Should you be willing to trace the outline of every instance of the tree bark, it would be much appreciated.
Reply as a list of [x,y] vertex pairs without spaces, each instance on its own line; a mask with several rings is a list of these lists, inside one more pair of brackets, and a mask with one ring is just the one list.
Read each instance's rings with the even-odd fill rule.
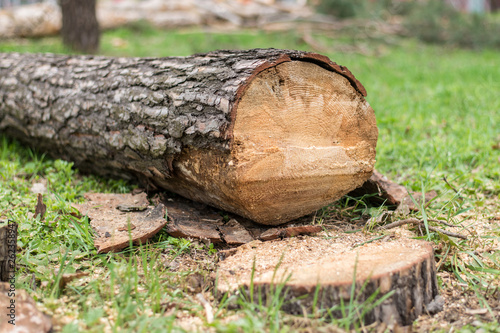
[[62,15],[62,21],[61,34],[65,45],[77,51],[87,53],[93,53],[97,51],[99,47],[99,42],[100,36],[99,25],[96,16],[96,0],[60,0],[60,3]]
[[17,249],[17,224],[12,222],[6,224],[0,221],[0,281],[5,282],[11,281],[15,280],[14,275],[15,277],[16,247]]
[[337,65],[324,56],[305,52],[269,49],[243,51],[220,51],[187,57],[155,58],[109,58],[105,57],[15,54],[0,54],[0,130],[62,158],[74,161],[78,169],[122,177],[136,176],[153,186],[167,189],[194,200],[206,203],[238,214],[260,223],[274,225],[305,215],[330,203],[362,184],[372,174],[378,132],[373,111],[364,98],[366,91],[346,67]]

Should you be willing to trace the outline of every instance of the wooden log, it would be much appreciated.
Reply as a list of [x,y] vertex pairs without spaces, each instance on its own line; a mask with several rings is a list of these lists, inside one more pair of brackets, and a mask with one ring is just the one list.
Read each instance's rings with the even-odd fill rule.
[[[359,243],[362,238],[353,242],[354,235],[333,240],[313,237],[295,238],[286,240],[261,243],[257,241],[243,245],[229,253],[219,264],[218,277],[218,291],[222,294],[244,291],[249,297],[253,291],[253,299],[264,304],[276,297],[284,297],[282,309],[289,313],[300,315],[311,314],[316,316],[321,314],[341,318],[350,313],[353,321],[362,320],[366,325],[378,321],[389,325],[408,326],[421,314],[434,313],[442,310],[443,300],[439,295],[433,249],[430,243],[409,239],[403,239],[387,242],[366,242],[365,246]],[[364,310],[368,310],[361,318],[357,318]],[[383,296],[387,299],[376,304]]]
[[155,58],[111,58],[107,57],[18,54],[0,54],[0,130],[55,156],[74,161],[78,168],[102,174],[123,177],[135,176],[155,187],[159,187],[240,215],[262,224],[277,225],[309,213],[330,203],[363,184],[371,175],[375,159],[375,150],[378,133],[373,110],[365,100],[366,91],[347,68],[338,65],[321,55],[298,51],[267,49],[242,51],[219,51],[187,57]]

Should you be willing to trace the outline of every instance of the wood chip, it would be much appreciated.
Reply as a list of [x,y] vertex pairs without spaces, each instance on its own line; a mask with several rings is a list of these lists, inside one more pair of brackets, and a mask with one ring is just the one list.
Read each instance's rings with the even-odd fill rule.
[[88,272],[77,272],[75,273],[64,273],[61,277],[60,281],[59,282],[59,287],[61,290],[64,289],[67,284],[72,281],[79,278],[86,276],[90,275],[89,274]]
[[163,201],[167,209],[169,222],[166,228],[169,235],[176,237],[199,239],[207,239],[214,243],[218,243],[223,242],[221,235],[218,230],[218,226],[222,225],[222,217],[205,205],[193,202],[183,198],[176,198]]
[[266,241],[283,238],[292,237],[300,235],[308,235],[316,233],[322,231],[322,227],[317,225],[305,225],[301,226],[295,226],[279,228],[272,228],[265,231],[260,235],[259,239]]
[[219,227],[218,231],[219,230],[225,242],[229,245],[239,245],[243,244],[248,243],[254,240],[251,234],[235,219],[232,219],[225,224]]

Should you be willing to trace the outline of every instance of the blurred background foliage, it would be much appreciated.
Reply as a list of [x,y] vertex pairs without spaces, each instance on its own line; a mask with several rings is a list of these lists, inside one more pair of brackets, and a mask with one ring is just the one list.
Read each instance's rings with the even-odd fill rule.
[[388,0],[324,0],[314,2],[318,13],[330,15],[340,19],[357,19],[379,21],[385,21],[389,20],[401,22],[403,28],[402,33],[409,37],[415,37],[424,42],[442,44],[477,49],[487,47],[500,47],[500,13],[489,11],[495,9],[494,0],[489,7],[486,1],[484,8],[480,6],[475,8],[467,7],[468,1],[461,1],[464,5],[459,9],[457,5],[453,6],[453,1],[436,0],[414,1]]

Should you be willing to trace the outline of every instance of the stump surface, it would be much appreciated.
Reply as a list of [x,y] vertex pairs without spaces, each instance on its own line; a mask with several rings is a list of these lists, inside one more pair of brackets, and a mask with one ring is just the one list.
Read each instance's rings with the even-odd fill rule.
[[[254,284],[254,292],[266,298],[271,289],[284,282],[286,292],[284,310],[296,314],[303,314],[304,310],[311,312],[313,308],[320,309],[329,309],[339,305],[342,299],[346,305],[351,301],[351,285],[355,282],[355,296],[358,303],[362,303],[378,290],[377,299],[390,292],[394,294],[365,316],[365,322],[383,321],[389,324],[410,325],[438,295],[433,248],[429,243],[410,239],[401,239],[393,241],[362,244],[367,241],[361,236],[352,235],[329,240],[316,237],[307,237],[261,243],[253,242],[242,246],[219,264],[219,292],[233,292],[241,285],[249,293],[253,265],[255,259]],[[315,289],[319,288],[317,301],[314,305]],[[333,315],[342,316],[341,311],[337,308]],[[260,299],[255,295],[254,299]]]

